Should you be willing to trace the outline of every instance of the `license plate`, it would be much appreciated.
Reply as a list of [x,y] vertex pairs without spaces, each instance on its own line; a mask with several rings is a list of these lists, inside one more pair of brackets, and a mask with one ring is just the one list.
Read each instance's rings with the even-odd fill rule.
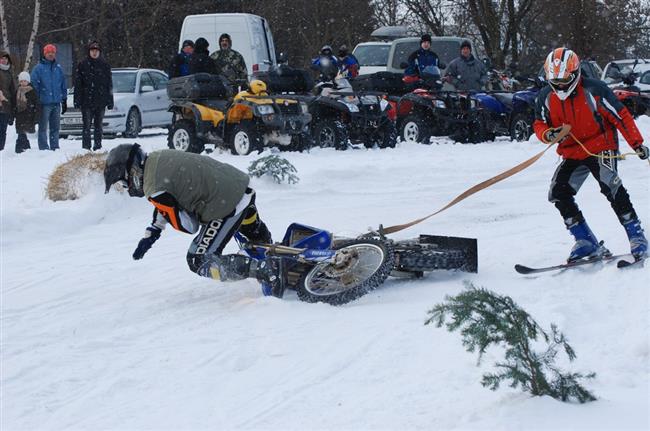
[[61,123],[64,124],[76,125],[77,124],[82,124],[82,118],[80,117],[71,117],[65,118],[65,117],[61,119]]

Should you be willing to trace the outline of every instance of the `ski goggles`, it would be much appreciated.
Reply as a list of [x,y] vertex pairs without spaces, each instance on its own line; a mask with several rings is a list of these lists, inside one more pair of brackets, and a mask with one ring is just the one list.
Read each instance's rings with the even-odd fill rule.
[[568,86],[575,80],[576,76],[573,72],[566,77],[564,78],[557,78],[549,79],[548,82],[552,85],[556,87],[564,87]]

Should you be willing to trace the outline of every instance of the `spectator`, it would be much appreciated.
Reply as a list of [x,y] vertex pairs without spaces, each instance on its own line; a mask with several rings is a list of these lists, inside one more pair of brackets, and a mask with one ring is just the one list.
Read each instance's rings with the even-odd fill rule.
[[456,89],[461,91],[482,90],[487,83],[488,80],[486,67],[482,61],[478,61],[473,55],[471,51],[471,45],[469,41],[465,40],[461,43],[460,50],[460,56],[451,61],[446,71],[446,78]]
[[185,40],[182,45],[182,49],[179,53],[174,56],[170,65],[168,75],[170,79],[177,77],[186,76],[190,74],[190,60],[194,50],[194,42],[190,40]]
[[350,53],[346,45],[341,45],[338,52],[338,57],[340,66],[341,75],[346,78],[354,78],[358,76],[359,72],[359,63],[357,59],[354,55]]
[[217,72],[215,62],[209,55],[208,46],[209,48],[209,42],[203,37],[196,39],[193,53],[190,59],[189,66],[189,74],[202,73],[207,73],[216,74]]
[[94,144],[92,149],[96,151],[102,148],[102,141],[103,129],[102,124],[106,108],[113,109],[114,103],[112,91],[112,78],[111,67],[101,56],[101,46],[96,40],[88,44],[88,56],[77,65],[75,76],[74,106],[81,110],[83,124],[82,141],[82,148],[90,150],[91,146],[91,125],[94,129]]
[[[41,113],[39,122],[38,133],[38,145],[40,150],[55,150],[59,149],[59,140],[60,114],[64,114],[67,109],[67,89],[65,77],[63,70],[60,65],[56,62],[56,47],[52,44],[47,44],[43,49],[43,53],[44,57],[37,66],[35,66],[31,73],[31,78],[32,86],[36,92],[39,100]],[[49,128],[49,147],[48,144],[48,126]]]
[[31,148],[27,133],[35,133],[35,126],[38,121],[40,106],[37,94],[31,86],[31,80],[29,72],[23,71],[18,76],[19,85],[16,95],[16,112],[15,116],[17,137],[15,151],[19,153]]
[[339,72],[340,63],[336,56],[333,55],[331,45],[324,45],[321,49],[318,57],[312,59],[311,69],[319,72],[319,82],[333,81]]
[[248,73],[244,58],[240,53],[232,49],[232,41],[230,35],[224,32],[219,38],[219,45],[220,49],[212,54],[211,57],[215,62],[218,74],[225,76],[232,85],[240,85],[245,84],[248,80]]
[[13,119],[15,103],[16,88],[11,59],[8,52],[4,51],[0,51],[0,150],[3,150],[6,142],[6,134],[7,126],[13,124]]
[[411,54],[408,59],[408,65],[405,71],[405,76],[421,76],[421,75],[425,68],[432,66],[439,67],[443,67],[440,63],[438,55],[434,52],[430,50],[431,46],[431,36],[428,34],[421,35],[420,48]]

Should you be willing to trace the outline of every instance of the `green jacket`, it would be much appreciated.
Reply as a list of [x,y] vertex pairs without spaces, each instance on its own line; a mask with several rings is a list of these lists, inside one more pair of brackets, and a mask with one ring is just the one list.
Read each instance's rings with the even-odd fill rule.
[[217,73],[226,77],[231,83],[235,83],[235,80],[247,80],[248,76],[246,65],[243,56],[238,52],[231,49],[220,50],[213,53],[210,57],[215,61]]
[[175,198],[181,209],[197,216],[200,222],[204,224],[216,219],[221,219],[231,213],[242,198],[248,186],[250,179],[247,174],[230,165],[219,162],[209,157],[175,150],[161,150],[150,153],[146,160],[144,170],[144,190],[145,196],[149,197],[159,192],[167,192]]

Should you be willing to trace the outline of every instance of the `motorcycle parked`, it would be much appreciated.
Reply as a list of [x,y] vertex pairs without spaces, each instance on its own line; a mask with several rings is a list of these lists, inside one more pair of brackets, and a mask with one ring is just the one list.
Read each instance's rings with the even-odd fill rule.
[[281,244],[249,244],[241,234],[236,233],[235,237],[242,251],[253,259],[260,260],[271,258],[279,261],[282,284],[274,291],[263,285],[263,294],[282,298],[286,289],[296,290],[299,300],[310,302],[322,302],[334,305],[342,305],[361,297],[379,286],[390,276],[413,278],[423,277],[424,273],[439,270],[454,270],[477,273],[477,239],[426,235],[421,235],[415,239],[393,241],[375,232],[355,238],[334,237],[330,232],[294,222],[288,227]]

